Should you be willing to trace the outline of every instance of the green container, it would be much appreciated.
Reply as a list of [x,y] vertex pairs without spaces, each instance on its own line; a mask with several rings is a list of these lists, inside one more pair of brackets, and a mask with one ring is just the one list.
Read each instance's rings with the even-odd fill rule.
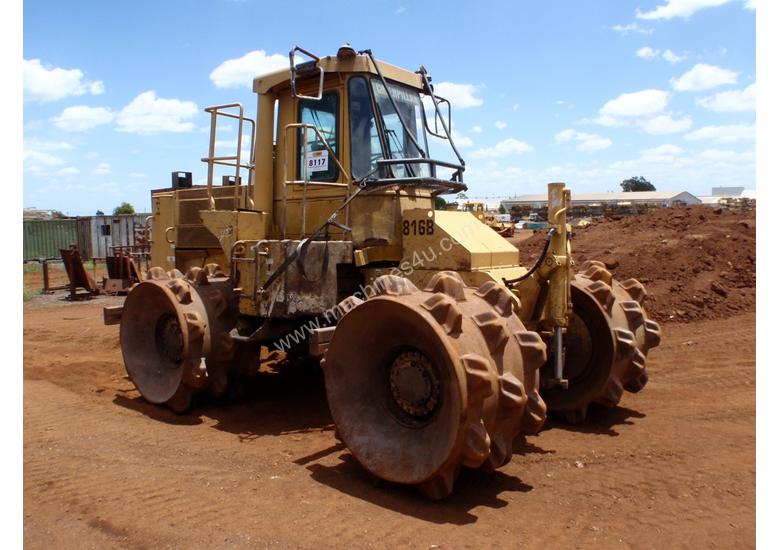
[[77,219],[59,219],[55,220],[23,220],[23,260],[37,260],[43,258],[60,258],[60,249],[66,249],[78,242],[77,227]]

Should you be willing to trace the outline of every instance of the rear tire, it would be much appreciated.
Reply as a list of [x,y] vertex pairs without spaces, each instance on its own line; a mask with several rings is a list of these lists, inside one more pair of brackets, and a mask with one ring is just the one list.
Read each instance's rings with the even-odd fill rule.
[[[648,380],[646,360],[649,349],[660,344],[660,326],[649,319],[642,305],[646,295],[645,287],[635,279],[618,282],[601,262],[587,261],[573,278],[571,291],[574,316],[566,335],[567,352],[563,376],[569,380],[569,389],[551,388],[543,390],[542,394],[551,412],[571,423],[580,423],[586,420],[589,405],[594,402],[613,407],[618,405],[625,390],[634,393],[643,390]],[[543,379],[552,376],[553,366],[549,361],[541,371]]]

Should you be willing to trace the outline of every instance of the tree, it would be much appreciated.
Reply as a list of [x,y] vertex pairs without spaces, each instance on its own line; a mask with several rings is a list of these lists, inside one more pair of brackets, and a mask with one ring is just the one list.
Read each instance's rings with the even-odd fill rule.
[[498,207],[498,212],[501,214],[506,214],[506,209],[503,204],[500,204],[499,209]]
[[101,210],[97,210],[95,215],[98,216],[104,216],[104,212]]
[[126,202],[122,202],[119,206],[114,209],[113,215],[132,214],[136,214],[134,208],[130,203]]
[[629,179],[623,181],[620,185],[624,192],[649,191],[655,191],[656,189],[654,185],[641,176],[637,177],[636,176]]
[[434,199],[434,206],[436,210],[446,210],[446,204],[447,206],[446,200],[442,197],[437,195]]

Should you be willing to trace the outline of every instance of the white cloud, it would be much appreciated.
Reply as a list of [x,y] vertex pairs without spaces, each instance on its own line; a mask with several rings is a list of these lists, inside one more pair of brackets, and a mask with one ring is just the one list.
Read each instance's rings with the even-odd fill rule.
[[71,132],[82,132],[100,125],[107,124],[113,120],[114,115],[109,109],[101,107],[92,108],[87,106],[80,105],[65,108],[60,115],[51,119],[55,126],[60,129]]
[[736,125],[706,126],[685,135],[685,138],[692,141],[705,140],[713,141],[719,143],[726,143],[740,141],[755,140],[755,124],[750,125],[746,124],[734,124]]
[[669,80],[673,88],[678,91],[700,91],[714,88],[723,85],[736,83],[738,73],[730,70],[706,64],[699,63],[679,78]]
[[755,162],[755,150],[738,153],[732,150],[714,149],[708,149],[699,153],[697,157],[703,160],[714,161],[743,162]]
[[479,90],[478,86],[471,84],[460,84],[448,82],[439,82],[434,85],[434,93],[450,101],[453,108],[464,108],[477,107],[483,105],[483,100],[477,96]]
[[687,56],[675,54],[672,50],[667,49],[661,52],[661,50],[652,48],[648,46],[646,46],[636,50],[635,55],[646,60],[652,60],[661,58],[673,64],[675,64],[685,59]]
[[631,33],[635,33],[649,35],[653,33],[654,29],[650,28],[644,28],[640,26],[635,23],[631,23],[623,25],[614,25],[611,29],[625,36]]
[[745,9],[755,11],[756,9],[756,0],[745,0],[744,7]]
[[652,89],[622,94],[616,98],[609,101],[600,109],[598,118],[592,119],[587,119],[583,122],[590,122],[609,127],[616,127],[634,125],[639,127],[649,134],[660,135],[686,131],[692,126],[692,119],[688,116],[681,116],[677,118],[665,111],[671,96],[670,92]]
[[648,149],[642,151],[642,156],[646,158],[656,157],[663,156],[675,156],[680,154],[685,151],[680,147],[672,144],[663,144],[665,145],[658,146],[654,148]]
[[755,82],[742,90],[736,90],[723,92],[697,100],[697,104],[707,109],[717,112],[731,112],[755,110],[756,106],[756,99]]
[[577,139],[582,142],[575,149],[586,152],[592,152],[609,148],[612,144],[612,141],[608,138],[593,134],[589,134],[579,133]]
[[666,49],[662,54],[663,59],[673,64],[675,64],[688,58],[683,54],[679,55],[674,53],[672,50]]
[[79,69],[46,68],[39,59],[25,60],[23,62],[23,87],[25,100],[45,102],[54,101],[70,96],[78,96],[88,93],[95,95],[103,93],[104,86],[102,81],[87,81],[84,77],[84,73]]
[[41,175],[45,175],[47,170],[62,165],[65,161],[61,158],[48,152],[25,148],[23,152],[23,156],[24,170]]
[[688,18],[698,11],[702,9],[719,6],[727,3],[733,0],[666,0],[666,4],[657,6],[653,10],[646,12],[641,12],[637,10],[636,16],[641,19],[649,20],[662,19],[669,19],[677,17]]
[[598,112],[603,116],[605,121],[622,117],[629,117],[650,115],[661,112],[665,109],[670,97],[669,92],[654,89],[649,89],[636,92],[622,94],[616,98],[608,101]]
[[685,190],[698,195],[708,194],[713,186],[727,186],[742,181],[747,187],[753,187],[755,182],[755,151],[709,153],[705,154],[689,154],[677,151],[676,146],[667,144],[639,153],[632,158],[609,163],[588,161],[580,164],[565,162],[533,168],[522,168],[508,159],[487,162],[482,165],[474,164],[469,168],[469,182],[470,194],[477,196],[507,196],[528,193],[528,189],[538,188],[540,181],[576,181],[576,190],[580,192],[619,190],[619,183],[627,177],[642,174],[660,190],[677,191]]
[[474,144],[473,140],[467,136],[460,133],[453,128],[451,131],[451,136],[456,146],[460,148],[468,148],[473,146]]
[[476,125],[471,128],[472,132],[473,132],[478,134],[482,132],[482,130],[481,126],[477,125]]
[[26,150],[49,151],[74,149],[70,143],[62,141],[56,142],[41,141],[35,138],[24,140],[24,149]]
[[676,133],[686,131],[692,126],[692,118],[686,115],[676,119],[673,116],[664,114],[650,119],[641,123],[641,125],[645,132],[655,135],[660,135]]
[[[289,67],[289,56],[282,54],[268,54],[263,50],[253,50],[241,57],[224,61],[210,73],[209,78],[218,88],[251,87],[254,78],[261,75],[277,71]],[[300,58],[296,58],[296,63],[300,62]]]
[[29,140],[25,139],[23,145],[23,160],[24,170],[44,177],[50,170],[66,163],[62,158],[52,153],[53,152],[74,149],[71,144],[63,141],[57,142],[42,141],[33,138]]
[[500,130],[506,129],[505,128],[509,125],[503,121],[499,120],[498,119],[495,123],[495,127]]
[[587,123],[595,123],[603,126],[612,127],[616,127],[625,126],[630,123],[625,119],[619,118],[609,115],[601,115],[593,119],[584,119],[580,122]]
[[92,173],[96,175],[106,175],[111,173],[111,168],[109,163],[103,162],[99,163]]
[[57,171],[56,174],[60,176],[70,176],[77,175],[81,172],[78,168],[74,167],[66,167]]
[[[224,151],[226,156],[229,155],[234,156],[236,153],[238,143],[236,137],[228,140],[221,140],[219,139],[215,140],[215,148],[219,150]],[[249,145],[252,141],[249,135],[243,135],[242,142],[241,159],[242,163],[248,162],[251,157],[251,154],[249,150]]]
[[525,142],[513,138],[509,138],[498,143],[492,147],[479,149],[470,155],[474,158],[495,158],[515,154],[521,154],[527,152],[532,151],[533,147]]
[[116,118],[118,131],[141,134],[152,134],[162,132],[191,132],[195,124],[190,121],[197,113],[197,107],[194,102],[169,99],[157,98],[154,91],[148,91],[139,95],[120,111]]
[[660,50],[654,49],[648,46],[646,46],[636,50],[635,55],[643,59],[649,60],[656,58],[660,55]]
[[586,152],[593,152],[611,147],[612,141],[608,138],[593,134],[578,132],[572,129],[566,129],[556,134],[555,138],[558,143],[573,141],[578,141],[579,143],[575,149]]

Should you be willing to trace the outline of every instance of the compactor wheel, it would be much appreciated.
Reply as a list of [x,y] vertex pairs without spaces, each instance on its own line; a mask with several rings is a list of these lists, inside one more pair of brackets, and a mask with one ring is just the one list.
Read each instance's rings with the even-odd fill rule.
[[145,280],[132,288],[125,301],[120,327],[120,343],[127,373],[143,397],[149,402],[159,404],[165,403],[179,413],[189,409],[194,392],[207,391],[214,395],[222,394],[228,386],[228,365],[235,349],[228,333],[236,321],[237,309],[230,282],[214,263],[203,268],[193,267],[184,276],[178,269],[167,272],[158,267],[150,269]]
[[[563,377],[569,380],[569,389],[545,389],[543,396],[550,410],[562,414],[569,422],[578,423],[585,420],[589,403],[596,402],[609,406],[617,406],[625,390],[635,393],[641,390],[648,381],[646,362],[648,350],[660,344],[660,326],[649,319],[642,305],[647,294],[643,285],[634,278],[621,282],[614,279],[603,263],[591,260],[584,263],[572,282],[572,299],[574,316],[566,334],[566,353]],[[543,376],[552,372],[552,365],[548,363],[543,370]]]
[[538,392],[538,370],[546,361],[546,346],[536,333],[526,331],[517,314],[517,305],[507,288],[491,282],[479,288],[468,288],[456,272],[439,272],[422,291],[406,279],[389,275],[378,278],[373,288],[378,292],[364,302],[351,298],[342,303],[345,313],[339,321],[323,363],[328,401],[339,436],[361,464],[374,476],[392,482],[413,485],[433,500],[449,496],[460,467],[496,469],[511,460],[512,442],[519,433],[537,431],[545,420],[546,408]]

